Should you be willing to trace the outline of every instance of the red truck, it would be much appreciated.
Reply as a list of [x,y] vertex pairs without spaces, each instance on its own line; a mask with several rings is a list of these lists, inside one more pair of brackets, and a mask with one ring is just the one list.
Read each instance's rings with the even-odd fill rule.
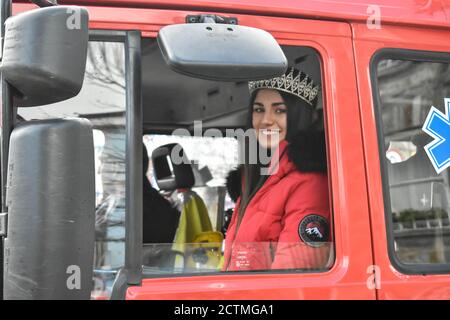
[[[2,64],[2,169],[3,297],[9,299],[87,298],[142,299],[450,299],[450,75],[450,4],[448,0],[349,1],[178,0],[87,0],[59,1],[59,6],[45,0],[32,2],[2,0],[3,49]],[[263,270],[248,272],[222,272],[220,266],[226,210],[233,207],[225,189],[226,173],[238,164],[239,141],[225,133],[243,128],[248,100],[247,82],[282,74],[289,64],[306,70],[322,88],[318,107],[326,139],[332,238],[329,260],[322,268],[310,270]],[[212,226],[203,240],[194,239],[174,249],[175,242],[149,244],[143,242],[142,143],[146,144],[150,157],[162,146],[177,142],[197,165],[192,166],[197,181],[190,187],[203,198]],[[159,249],[182,256],[182,264],[154,265],[145,259]],[[180,188],[162,188],[154,157],[148,176],[167,198]],[[211,176],[202,182],[207,170]]]

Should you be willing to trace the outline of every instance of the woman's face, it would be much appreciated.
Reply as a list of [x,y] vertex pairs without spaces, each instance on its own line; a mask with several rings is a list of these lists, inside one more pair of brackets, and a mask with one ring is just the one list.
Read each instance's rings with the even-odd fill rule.
[[257,135],[258,142],[265,148],[274,148],[278,146],[279,142],[285,139],[287,128],[287,107],[284,102],[283,99],[277,90],[267,89],[262,89],[258,91],[253,104],[252,123]]

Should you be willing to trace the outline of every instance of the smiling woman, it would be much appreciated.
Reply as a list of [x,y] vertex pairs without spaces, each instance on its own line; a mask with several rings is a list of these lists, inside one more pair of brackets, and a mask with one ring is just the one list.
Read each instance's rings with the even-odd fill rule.
[[[334,261],[326,163],[325,136],[323,129],[322,109],[321,70],[319,55],[314,49],[302,46],[282,46],[290,66],[283,76],[266,80],[228,82],[189,78],[168,68],[154,40],[143,39],[143,131],[149,152],[163,145],[175,143],[181,145],[190,161],[195,180],[191,188],[204,201],[213,230],[195,231],[197,222],[181,218],[178,225],[193,227],[190,237],[165,243],[144,244],[144,271],[147,277],[163,274],[195,274],[214,273],[221,270],[232,271],[250,270],[269,271],[284,269],[294,269],[304,272],[328,270]],[[158,191],[183,210],[180,194],[187,188],[164,189]],[[169,259],[151,264],[147,258],[155,251],[163,252]],[[158,187],[158,173],[151,162],[149,176],[154,188]],[[233,183],[225,183],[228,172],[238,167],[237,171]],[[207,181],[204,177],[208,170],[211,177]],[[169,226],[157,226],[162,229]],[[225,235],[225,247],[222,241]]]
[[277,147],[280,141],[284,140],[286,136],[287,122],[287,108],[283,99],[278,91],[270,89],[263,89],[258,91],[253,104],[252,126],[256,130],[259,143],[266,149]]
[[303,72],[291,67],[286,74],[272,79],[250,82],[249,86],[251,94],[248,126],[255,130],[258,150],[252,150],[251,146],[247,147],[246,154],[261,153],[259,149],[265,149],[271,156],[268,170],[263,172],[264,165],[260,160],[254,163],[248,160],[256,157],[246,157],[247,161],[243,168],[242,193],[236,205],[226,239],[224,269],[229,271],[307,268],[324,268],[329,256],[329,247],[325,245],[330,241],[330,210],[328,202],[328,182],[326,172],[325,142],[323,133],[317,130],[319,125],[312,120],[320,88]]

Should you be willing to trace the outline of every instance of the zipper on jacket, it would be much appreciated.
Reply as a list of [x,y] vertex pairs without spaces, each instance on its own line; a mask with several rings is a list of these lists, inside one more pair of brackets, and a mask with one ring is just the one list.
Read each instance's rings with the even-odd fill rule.
[[[244,213],[244,214],[240,220],[239,222],[239,217],[236,217],[236,227],[231,244],[231,247],[229,251],[229,258],[226,266],[225,267],[225,271],[227,271],[229,266],[231,262],[232,253],[234,248],[235,242],[236,237],[239,230],[240,224],[241,223],[244,218],[245,212]],[[278,160],[278,165],[277,163],[278,167],[280,163],[282,158],[286,152],[287,150],[287,145],[281,154]],[[239,211],[239,207],[235,206],[235,211],[232,213],[235,214],[237,208]],[[247,205],[247,209],[250,204],[252,200],[252,198]],[[239,197],[241,198],[237,200],[242,200],[242,197]],[[266,179],[266,181],[264,184],[268,181]],[[238,204],[241,205],[241,203]]]

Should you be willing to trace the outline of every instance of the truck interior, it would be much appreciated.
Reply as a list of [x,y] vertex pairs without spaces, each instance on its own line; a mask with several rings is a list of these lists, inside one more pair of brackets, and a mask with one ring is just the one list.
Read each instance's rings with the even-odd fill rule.
[[[234,205],[226,186],[226,179],[230,171],[236,169],[239,164],[239,144],[236,138],[227,134],[227,131],[247,128],[249,101],[248,83],[244,81],[238,82],[221,82],[196,79],[176,73],[168,68],[163,59],[157,43],[154,39],[142,39],[143,92],[143,125],[144,139],[150,159],[156,148],[176,142],[181,145],[188,158],[195,163],[191,166],[196,180],[189,187],[205,202],[212,228],[205,228],[197,240],[195,236],[185,238],[181,251],[185,252],[185,264],[180,268],[146,268],[144,272],[167,272],[174,273],[217,272],[220,265],[223,238],[225,231],[224,225],[229,218]],[[313,49],[305,47],[281,46],[291,66],[295,66],[314,76],[316,81],[320,82],[320,62],[317,54]],[[157,167],[150,165],[148,176],[154,188],[158,188]],[[172,242],[164,244],[144,244],[150,252],[156,246],[174,250]],[[180,136],[176,131],[184,133]]]

